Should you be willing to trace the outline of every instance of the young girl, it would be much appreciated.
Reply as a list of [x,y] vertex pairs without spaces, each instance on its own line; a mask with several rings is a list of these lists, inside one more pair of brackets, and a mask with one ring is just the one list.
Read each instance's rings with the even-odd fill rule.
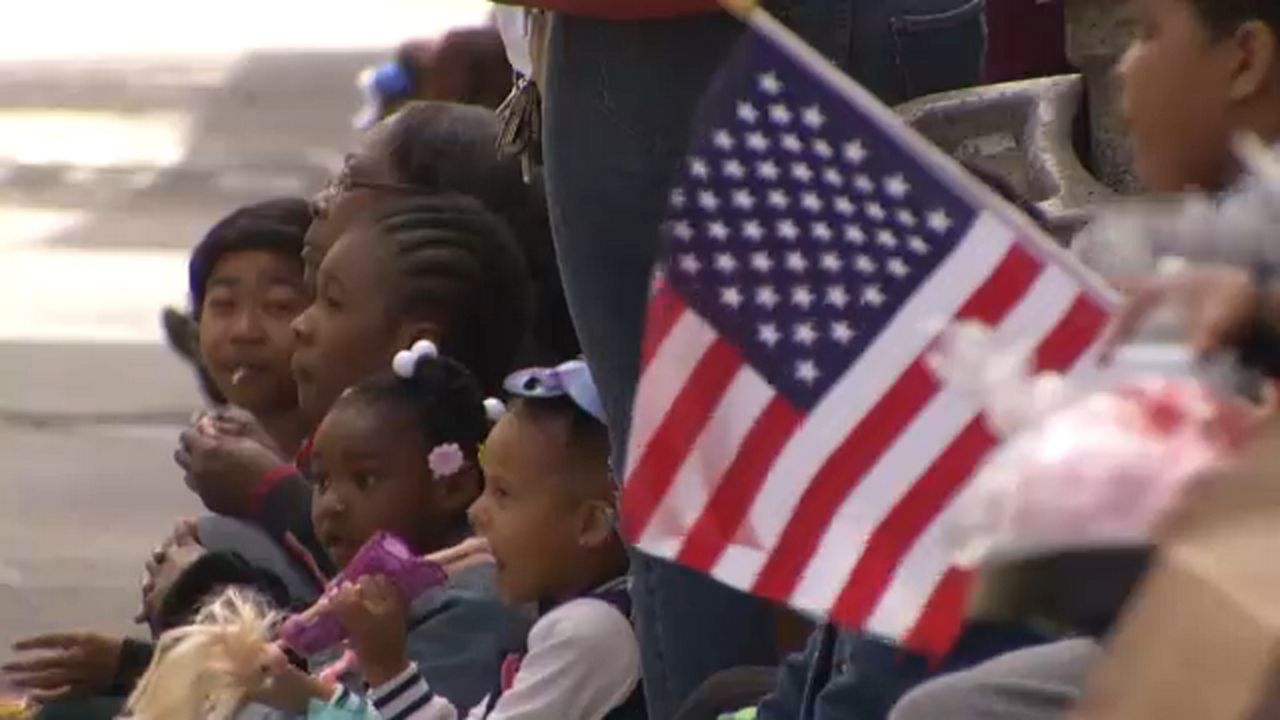
[[[517,397],[510,412],[495,427],[484,447],[485,491],[469,510],[472,521],[496,559],[498,588],[509,605],[538,603],[540,614],[521,653],[510,655],[490,679],[488,695],[477,706],[448,692],[410,659],[398,629],[402,619],[384,584],[372,579],[350,589],[338,599],[338,610],[372,690],[368,696],[380,717],[392,720],[439,718],[542,718],[551,719],[645,718],[639,675],[639,647],[630,622],[626,551],[615,529],[614,485],[608,467],[608,443],[599,402],[584,362],[569,362],[557,368],[526,371],[512,376],[507,387]],[[353,699],[340,693],[331,699],[335,705],[350,706]]]

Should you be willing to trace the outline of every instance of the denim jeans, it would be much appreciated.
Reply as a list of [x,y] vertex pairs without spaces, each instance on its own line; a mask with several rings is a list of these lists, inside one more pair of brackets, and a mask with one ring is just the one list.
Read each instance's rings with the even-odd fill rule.
[[[693,112],[712,75],[744,28],[729,16],[710,16],[672,21],[617,23],[561,15],[553,19],[548,48],[548,76],[544,89],[544,158],[552,226],[571,313],[605,405],[614,442],[614,467],[621,471],[637,374],[648,279],[658,248],[658,234],[668,182],[686,146]],[[984,36],[982,0],[776,0],[773,10],[812,43],[889,103],[980,81]],[[699,574],[656,559],[636,555],[633,562],[635,606],[644,662],[644,681],[652,719],[668,719],[706,677],[730,666],[776,664],[773,609],[766,603],[730,590]]]

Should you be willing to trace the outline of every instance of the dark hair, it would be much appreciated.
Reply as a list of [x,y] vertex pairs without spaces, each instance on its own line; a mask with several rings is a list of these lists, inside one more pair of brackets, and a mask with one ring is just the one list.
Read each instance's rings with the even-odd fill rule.
[[217,222],[194,248],[188,266],[190,300],[193,317],[199,319],[209,279],[218,261],[226,254],[239,251],[260,250],[275,252],[297,262],[300,272],[302,267],[301,254],[305,234],[311,222],[311,217],[308,202],[300,198],[278,198],[241,207]]
[[455,442],[469,460],[476,460],[479,446],[488,434],[490,426],[484,405],[484,396],[476,379],[463,365],[449,358],[422,356],[414,365],[412,377],[402,378],[389,371],[362,381],[341,397],[339,402],[361,402],[371,407],[392,408],[405,412],[418,424],[428,447]]
[[1262,20],[1275,34],[1280,37],[1280,4],[1273,0],[1190,0],[1207,26],[1215,35],[1222,36],[1231,34],[1243,24],[1253,20]]
[[568,440],[571,445],[584,445],[597,444],[607,455],[608,449],[608,431],[605,425],[581,408],[569,396],[556,396],[547,398],[517,397],[510,402],[510,412],[527,415],[536,421],[550,420],[564,423],[569,430]]
[[392,118],[385,139],[393,181],[435,192],[471,195],[510,226],[527,264],[534,288],[530,333],[545,356],[522,358],[528,365],[579,355],[580,347],[566,304],[552,240],[545,193],[539,177],[526,184],[519,159],[499,157],[496,149],[502,126],[494,113],[482,107],[442,102],[414,102],[408,104]]
[[392,288],[395,311],[407,317],[439,323],[442,335],[436,339],[442,352],[474,372],[483,389],[497,395],[504,377],[512,370],[527,332],[530,289],[528,271],[506,225],[471,198],[456,194],[421,197],[392,197],[378,207],[373,219],[377,242],[389,243],[397,274]]

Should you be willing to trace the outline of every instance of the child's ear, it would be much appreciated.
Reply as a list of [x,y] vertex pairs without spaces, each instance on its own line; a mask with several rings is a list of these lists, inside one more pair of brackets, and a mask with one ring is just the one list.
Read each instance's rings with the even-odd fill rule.
[[585,504],[582,520],[582,524],[579,534],[579,543],[582,547],[595,548],[605,544],[616,532],[616,524],[617,518],[616,511],[611,504],[601,501],[590,501]]
[[433,321],[419,320],[401,322],[396,332],[396,348],[410,348],[417,340],[428,340],[436,342],[443,334],[439,325]]
[[1268,24],[1261,20],[1251,20],[1241,25],[1236,31],[1232,41],[1237,53],[1236,65],[1229,90],[1230,97],[1234,100],[1245,100],[1253,97],[1277,82],[1276,71],[1278,58],[1277,37]]

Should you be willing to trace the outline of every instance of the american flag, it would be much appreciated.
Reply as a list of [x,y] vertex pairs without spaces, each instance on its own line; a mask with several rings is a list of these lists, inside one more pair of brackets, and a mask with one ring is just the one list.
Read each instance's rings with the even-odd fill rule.
[[1064,257],[1030,222],[967,175],[763,11],[754,11],[746,37],[722,70],[705,100],[690,152],[671,190],[664,249],[653,283],[623,491],[624,527],[629,540],[650,554],[676,560],[735,587],[928,651],[944,650],[958,627],[967,578],[951,568],[944,529],[948,507],[996,441],[983,423],[977,398],[939,383],[926,368],[926,357],[942,326],[963,318],[992,325],[997,340],[1035,341],[1041,368],[1087,367],[1109,316],[1110,292]]

